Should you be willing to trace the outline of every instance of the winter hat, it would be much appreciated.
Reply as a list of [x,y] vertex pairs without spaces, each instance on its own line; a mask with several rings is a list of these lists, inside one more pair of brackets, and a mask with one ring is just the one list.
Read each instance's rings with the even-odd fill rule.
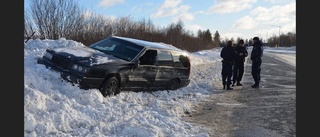
[[239,42],[239,44],[244,44],[244,40],[241,39]]
[[259,41],[259,38],[258,37],[254,37],[253,40],[255,40]]

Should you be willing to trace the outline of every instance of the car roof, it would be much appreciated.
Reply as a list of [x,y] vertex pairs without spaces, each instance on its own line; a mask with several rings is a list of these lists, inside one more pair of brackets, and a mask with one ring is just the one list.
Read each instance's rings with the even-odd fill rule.
[[159,43],[151,42],[143,40],[136,39],[132,38],[124,37],[115,36],[111,36],[112,38],[116,38],[128,41],[133,43],[139,45],[146,47],[161,49],[174,50],[174,51],[183,52],[182,50],[175,47],[172,47],[164,45]]

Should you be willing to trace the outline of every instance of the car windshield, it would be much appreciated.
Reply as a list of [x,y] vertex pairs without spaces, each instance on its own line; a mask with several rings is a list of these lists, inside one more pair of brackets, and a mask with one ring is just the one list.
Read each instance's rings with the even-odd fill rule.
[[100,51],[118,58],[128,61],[132,61],[141,51],[144,47],[127,42],[123,40],[113,38],[109,38],[109,39],[102,40],[90,46],[90,48],[92,48]]

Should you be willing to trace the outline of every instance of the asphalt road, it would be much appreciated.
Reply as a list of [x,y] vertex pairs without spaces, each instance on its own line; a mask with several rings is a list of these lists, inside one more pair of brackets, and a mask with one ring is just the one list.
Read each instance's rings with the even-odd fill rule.
[[211,137],[217,137],[292,137],[296,137],[296,67],[291,65],[286,62],[277,59],[271,54],[264,53],[262,60],[261,79],[260,88],[256,89],[250,87],[254,82],[251,73],[251,63],[250,59],[247,59],[245,69],[245,73],[242,82],[243,86],[238,86],[234,87],[234,90],[222,90],[221,82],[213,84],[213,87],[218,90],[208,99],[198,104],[194,104],[194,111],[184,118],[186,121],[205,127]]

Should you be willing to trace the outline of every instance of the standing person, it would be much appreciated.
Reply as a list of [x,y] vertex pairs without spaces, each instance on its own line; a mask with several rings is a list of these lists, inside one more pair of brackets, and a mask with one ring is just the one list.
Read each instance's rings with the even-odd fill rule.
[[222,73],[221,71],[222,77],[223,89],[230,90],[234,89],[230,87],[231,83],[232,71],[236,56],[236,53],[233,46],[232,45],[232,41],[228,41],[227,44],[227,46],[222,49],[220,55],[223,58],[222,63]]
[[252,68],[251,73],[253,77],[255,83],[250,87],[254,88],[258,88],[260,83],[260,78],[261,66],[262,62],[261,58],[263,54],[262,44],[261,43],[258,37],[254,37],[253,40],[254,44],[253,42],[253,48],[251,53],[251,57],[250,58],[252,62]]
[[244,65],[245,59],[248,55],[248,53],[246,47],[244,47],[244,40],[241,39],[238,43],[236,47],[235,46],[235,50],[237,54],[234,67],[233,70],[233,82],[232,86],[236,85],[235,84],[235,82],[237,86],[242,86],[242,84],[240,82],[242,79],[244,72]]

